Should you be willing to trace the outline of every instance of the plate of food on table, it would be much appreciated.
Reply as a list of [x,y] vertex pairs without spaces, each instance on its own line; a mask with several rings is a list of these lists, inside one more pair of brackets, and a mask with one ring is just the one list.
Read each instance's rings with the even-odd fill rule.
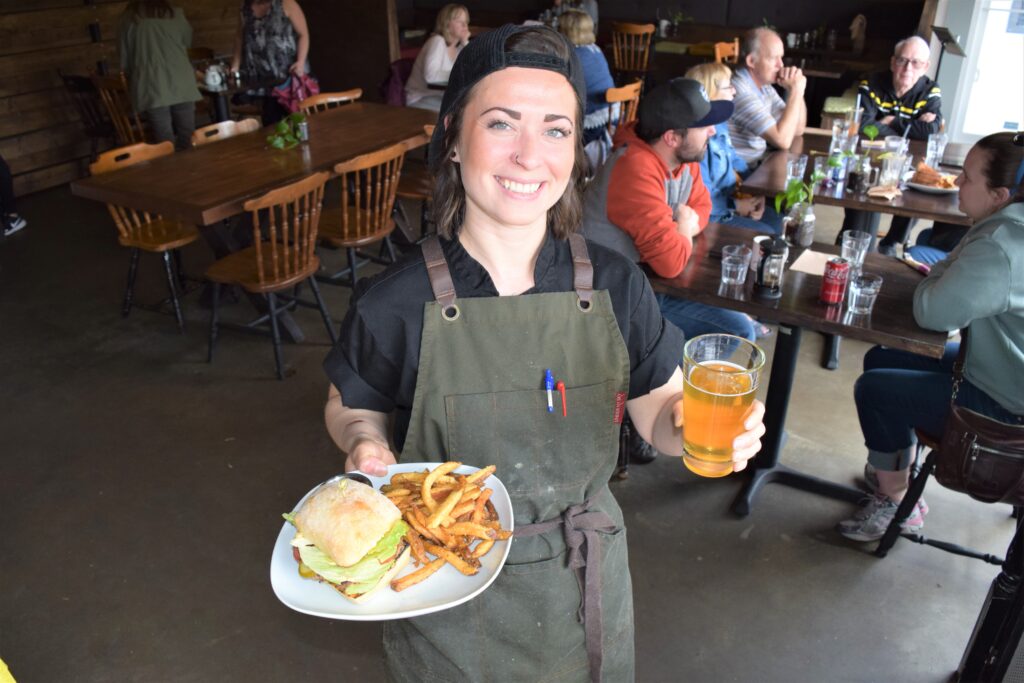
[[949,194],[957,192],[958,188],[955,183],[957,175],[942,173],[922,162],[918,164],[912,178],[907,182],[907,186],[919,191],[935,194]]
[[495,580],[509,554],[513,525],[511,501],[505,487],[494,474],[494,466],[478,468],[455,462],[437,463],[404,463],[389,466],[387,476],[379,477],[351,473],[335,477],[315,486],[284,516],[285,521],[275,543],[271,563],[271,581],[276,597],[287,606],[302,613],[343,620],[376,621],[414,617],[454,607],[480,594]]

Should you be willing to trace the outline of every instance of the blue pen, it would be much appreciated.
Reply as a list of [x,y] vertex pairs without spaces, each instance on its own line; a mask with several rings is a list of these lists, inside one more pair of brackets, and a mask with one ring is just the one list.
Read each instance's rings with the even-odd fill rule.
[[553,399],[553,395],[552,393],[555,387],[554,379],[550,369],[545,369],[545,387],[547,394],[547,408],[548,412],[554,412]]

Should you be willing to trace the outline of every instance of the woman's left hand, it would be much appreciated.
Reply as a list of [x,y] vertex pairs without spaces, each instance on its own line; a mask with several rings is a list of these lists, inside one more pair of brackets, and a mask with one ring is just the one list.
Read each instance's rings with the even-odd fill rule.
[[[747,462],[761,450],[761,437],[767,432],[763,422],[765,407],[761,401],[755,399],[744,419],[743,426],[746,431],[740,434],[734,439],[732,459],[734,472],[739,472],[746,468]],[[681,398],[673,405],[673,420],[676,427],[683,427],[683,402]]]
[[289,72],[294,75],[299,76],[304,75],[304,64],[301,62],[296,62],[289,67]]

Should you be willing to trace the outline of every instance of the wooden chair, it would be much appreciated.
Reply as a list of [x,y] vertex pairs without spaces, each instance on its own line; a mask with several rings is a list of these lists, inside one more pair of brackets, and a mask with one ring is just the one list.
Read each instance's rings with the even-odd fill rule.
[[196,147],[229,138],[238,135],[255,132],[261,128],[259,119],[247,118],[237,122],[230,120],[205,126],[194,131],[191,139],[192,145]]
[[[395,228],[393,209],[406,149],[402,142],[336,165],[333,172],[341,177],[341,206],[324,210],[321,234],[322,240],[336,247],[346,249],[349,267],[332,275],[320,278],[325,281],[354,287],[358,279],[357,270],[360,264],[357,257],[380,263],[393,263],[396,255],[389,235]],[[388,260],[356,251],[360,248],[380,241],[388,254]]]
[[[183,331],[183,320],[171,260],[173,254],[178,272],[177,277],[181,280],[180,258],[177,250],[199,238],[198,230],[193,226],[146,212],[108,203],[108,208],[118,230],[120,244],[131,249],[131,258],[122,311],[123,316],[127,316],[131,310],[140,251],[158,253],[162,256],[171,301],[179,329]],[[116,149],[103,153],[90,167],[91,174],[98,175],[129,167],[142,162],[172,154],[175,148],[170,141],[152,145],[142,143]]]
[[[414,159],[407,157],[403,164],[396,193],[398,198],[420,203],[421,210],[420,223],[420,239],[432,231],[427,227],[433,223],[430,214],[430,204],[433,196],[434,184],[434,178],[430,172],[426,161],[422,159]],[[400,228],[404,226],[403,231],[406,235],[411,237],[412,231],[409,219],[401,202],[395,201],[395,216]],[[426,125],[424,129],[426,144],[432,135],[435,125]]]
[[[988,553],[983,553],[949,542],[927,538],[918,533],[902,532],[901,523],[910,516],[921,497],[929,476],[935,470],[939,438],[916,429],[918,445],[918,461],[923,451],[927,451],[927,456],[917,472],[911,478],[908,489],[893,518],[875,551],[876,557],[883,558],[901,536],[916,543],[927,545],[955,554],[975,559],[979,559],[991,564],[1002,565],[1005,559]],[[1014,517],[1020,519],[1020,508],[1014,508]]]
[[304,113],[311,115],[325,111],[330,109],[349,104],[361,98],[362,94],[362,89],[358,88],[348,90],[339,92],[323,93],[318,94],[304,100],[299,104],[299,109]]
[[651,41],[655,31],[655,24],[637,24],[617,22],[612,22],[612,35],[613,59],[612,70],[621,75],[643,77],[648,72]]
[[[314,277],[320,264],[315,252],[322,206],[324,187],[329,177],[328,172],[320,172],[245,202],[243,209],[251,214],[253,229],[253,245],[217,261],[206,270],[206,277],[214,283],[209,335],[208,362],[212,362],[218,331],[219,300],[222,285],[237,285],[249,292],[265,296],[268,303],[268,314],[240,328],[250,331],[259,330],[269,320],[278,380],[284,378],[281,355],[278,316],[293,303],[318,308],[333,345],[336,339],[331,319],[322,299]],[[295,288],[304,282],[309,282],[315,299],[315,304],[280,292]],[[278,298],[284,299],[285,305],[278,306]]]
[[618,127],[636,120],[643,81],[639,79],[634,82],[623,87],[606,89],[605,99],[609,104],[620,103],[618,117],[614,118],[610,114],[607,126],[609,135],[613,135]]
[[132,145],[145,142],[145,131],[139,114],[134,110],[128,91],[127,82],[123,71],[113,75],[103,75],[93,74],[92,79],[94,84],[104,105],[115,130],[118,143],[123,146]]
[[727,63],[734,64],[738,63],[740,48],[740,42],[738,37],[732,41],[722,42],[718,42],[714,44],[714,48],[715,62],[720,63]]
[[113,143],[116,138],[116,132],[98,91],[92,79],[86,76],[74,75],[68,75],[61,73],[60,75],[66,90],[78,114],[84,132],[91,140],[91,150],[90,161],[96,160],[99,150],[100,141],[106,141]]

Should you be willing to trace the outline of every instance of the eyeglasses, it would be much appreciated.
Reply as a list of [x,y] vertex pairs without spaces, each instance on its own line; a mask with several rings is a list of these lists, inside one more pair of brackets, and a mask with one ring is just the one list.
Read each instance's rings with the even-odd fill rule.
[[923,69],[929,63],[925,60],[909,59],[901,57],[895,57],[894,62],[896,66],[901,68],[910,65],[915,69]]
[[728,91],[726,90],[734,91],[736,90],[735,86],[730,82],[726,82],[725,84],[720,83],[715,85],[718,91]]

